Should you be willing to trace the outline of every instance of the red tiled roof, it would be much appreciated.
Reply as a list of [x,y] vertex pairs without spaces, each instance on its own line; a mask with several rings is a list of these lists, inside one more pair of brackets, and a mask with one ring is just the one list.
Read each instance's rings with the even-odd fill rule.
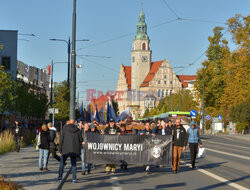
[[177,76],[182,83],[182,85],[184,88],[188,87],[188,82],[191,81],[192,81],[196,80],[197,76],[195,75],[177,75]]
[[145,87],[149,86],[149,83],[153,78],[157,72],[163,61],[159,61],[155,62],[152,62],[151,66],[150,71],[146,77],[143,82],[140,86],[141,87]]
[[124,66],[124,69],[126,80],[129,90],[131,90],[131,66]]

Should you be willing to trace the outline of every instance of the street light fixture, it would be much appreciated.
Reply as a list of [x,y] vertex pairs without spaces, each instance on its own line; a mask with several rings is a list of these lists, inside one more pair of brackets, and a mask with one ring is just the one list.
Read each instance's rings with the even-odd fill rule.
[[35,37],[35,34],[28,34],[18,33],[18,35],[22,35]]
[[[69,87],[70,73],[70,54],[71,46],[72,42],[70,40],[70,36],[68,40],[69,41],[62,39],[57,39],[53,38],[48,40],[55,41],[62,41],[66,43],[67,45],[68,60],[68,77],[67,75],[68,79],[67,77],[67,83]],[[80,40],[75,40],[78,41],[90,41],[87,39],[82,39]]]

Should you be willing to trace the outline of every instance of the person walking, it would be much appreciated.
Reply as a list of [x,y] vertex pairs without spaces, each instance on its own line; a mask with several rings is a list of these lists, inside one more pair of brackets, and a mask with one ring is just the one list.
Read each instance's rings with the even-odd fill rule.
[[[105,130],[101,133],[102,135],[106,134],[115,135],[120,135],[121,133],[120,127],[119,129],[115,124],[115,122],[113,118],[111,118],[109,122],[109,126],[105,128]],[[116,167],[115,164],[106,164],[106,174],[110,174],[111,172],[112,176],[115,172]]]
[[196,126],[195,122],[192,121],[190,124],[190,128],[187,131],[187,136],[189,145],[191,161],[192,167],[193,169],[196,168],[195,165],[196,156],[198,152],[198,143],[202,149],[202,142],[200,138],[199,130]]
[[16,152],[19,152],[20,150],[20,143],[23,139],[23,132],[22,127],[16,119],[15,122],[12,128],[12,134],[14,137],[15,144],[16,148]]
[[69,156],[71,160],[72,172],[72,183],[76,183],[77,182],[76,177],[76,169],[77,171],[76,164],[77,156],[79,156],[81,152],[81,148],[83,140],[81,132],[75,125],[75,123],[74,119],[70,119],[70,120],[69,124],[65,126],[62,132],[60,140],[59,151],[61,155],[60,163],[58,180],[62,180],[65,162]]
[[172,170],[174,174],[178,173],[180,162],[182,150],[186,151],[187,139],[187,134],[185,128],[182,126],[181,121],[180,119],[176,119],[176,123],[175,128],[174,126],[172,133],[173,131],[173,141],[172,139],[173,145],[173,165]]
[[[49,130],[50,136],[50,144],[49,155],[52,154],[53,158],[54,158],[59,162],[60,162],[60,158],[56,153],[57,148],[55,143],[54,141],[56,137],[56,129],[53,125],[52,127],[52,123],[50,121],[47,125]],[[49,160],[49,157],[48,158]]]
[[[39,151],[39,169],[42,170],[46,171],[48,170],[47,167],[49,151],[50,147],[50,143],[51,139],[50,138],[50,134],[46,125],[44,124],[43,123],[40,133],[40,144],[38,145]],[[43,167],[42,164],[42,158],[43,160]]]
[[[86,122],[81,129],[83,139],[83,143],[82,143],[83,145],[81,149],[81,153],[82,169],[82,175],[90,174],[91,168],[91,164],[89,163],[85,163],[84,152],[85,152],[84,147],[86,143],[86,136],[84,136],[88,133],[91,133],[90,127],[88,123]],[[86,168],[87,166],[87,170],[86,172]],[[93,125],[92,123],[91,125]]]
[[[148,122],[146,122],[144,128],[145,129],[140,130],[139,133],[141,135],[153,135],[154,136],[155,135],[151,129],[150,128],[150,123]],[[145,174],[150,174],[150,165],[144,165],[144,170]],[[156,125],[155,127],[157,127]]]

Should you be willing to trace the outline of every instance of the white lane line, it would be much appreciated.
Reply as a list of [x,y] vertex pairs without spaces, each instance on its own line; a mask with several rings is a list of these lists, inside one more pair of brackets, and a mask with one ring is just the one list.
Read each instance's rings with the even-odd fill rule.
[[228,144],[216,142],[214,142],[206,140],[202,140],[202,141],[215,144],[219,144],[228,146],[241,148],[248,149],[250,150],[250,148],[248,147],[241,146],[237,145]]
[[[245,187],[230,181],[231,180],[228,180],[212,173],[205,170],[197,167],[196,171],[198,171],[210,177],[215,179],[228,185],[237,189],[242,190],[248,190],[250,189]],[[182,161],[181,162],[190,167],[191,167],[191,164],[187,164],[186,162]]]
[[218,153],[227,155],[232,156],[243,159],[250,160],[250,157],[244,156],[239,155],[226,152],[212,149],[208,148],[205,149],[207,150]]
[[118,179],[118,177],[113,176],[115,177],[110,177],[112,185],[113,185],[112,190],[123,190],[121,189],[123,188],[119,187],[120,183]]

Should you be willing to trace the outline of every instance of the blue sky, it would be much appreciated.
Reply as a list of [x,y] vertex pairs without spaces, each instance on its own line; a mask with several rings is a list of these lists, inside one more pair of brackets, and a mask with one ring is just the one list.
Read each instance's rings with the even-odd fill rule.
[[[88,81],[88,83],[78,83],[78,88],[82,100],[87,96],[83,91],[87,88],[92,88],[106,92],[108,90],[115,90],[119,70],[121,64],[130,65],[130,53],[131,49],[139,13],[141,8],[141,0],[77,0],[77,39],[89,39],[89,42],[77,42],[77,49],[83,48],[77,51],[78,55],[110,56],[109,59],[93,57],[77,57],[77,64],[82,64],[83,68],[78,70],[77,81]],[[216,26],[223,26],[227,19],[238,13],[244,16],[249,15],[250,1],[248,0],[165,0],[175,13],[175,15],[162,0],[143,0],[143,8],[146,15],[146,20],[148,27],[148,34],[151,40],[152,61],[168,59],[172,67],[176,67],[185,66],[195,61],[198,57],[202,55],[208,46],[208,36],[212,34],[212,29]],[[37,37],[31,37],[19,35],[19,39],[29,38],[29,42],[18,40],[18,59],[28,64],[40,67],[44,67],[50,63],[52,59],[57,62],[67,61],[67,54],[66,43],[49,41],[49,38],[67,39],[71,36],[72,26],[72,10],[73,4],[71,0],[0,0],[0,29],[13,30],[17,30],[21,33],[34,33]],[[61,81],[67,79],[67,66],[63,64],[55,65],[55,81]],[[185,70],[175,69],[178,74],[195,74],[205,57],[203,56],[191,66]],[[168,23],[167,22],[178,18],[177,17],[192,19],[192,20],[178,20]],[[198,22],[193,20],[206,20],[214,22]]]

